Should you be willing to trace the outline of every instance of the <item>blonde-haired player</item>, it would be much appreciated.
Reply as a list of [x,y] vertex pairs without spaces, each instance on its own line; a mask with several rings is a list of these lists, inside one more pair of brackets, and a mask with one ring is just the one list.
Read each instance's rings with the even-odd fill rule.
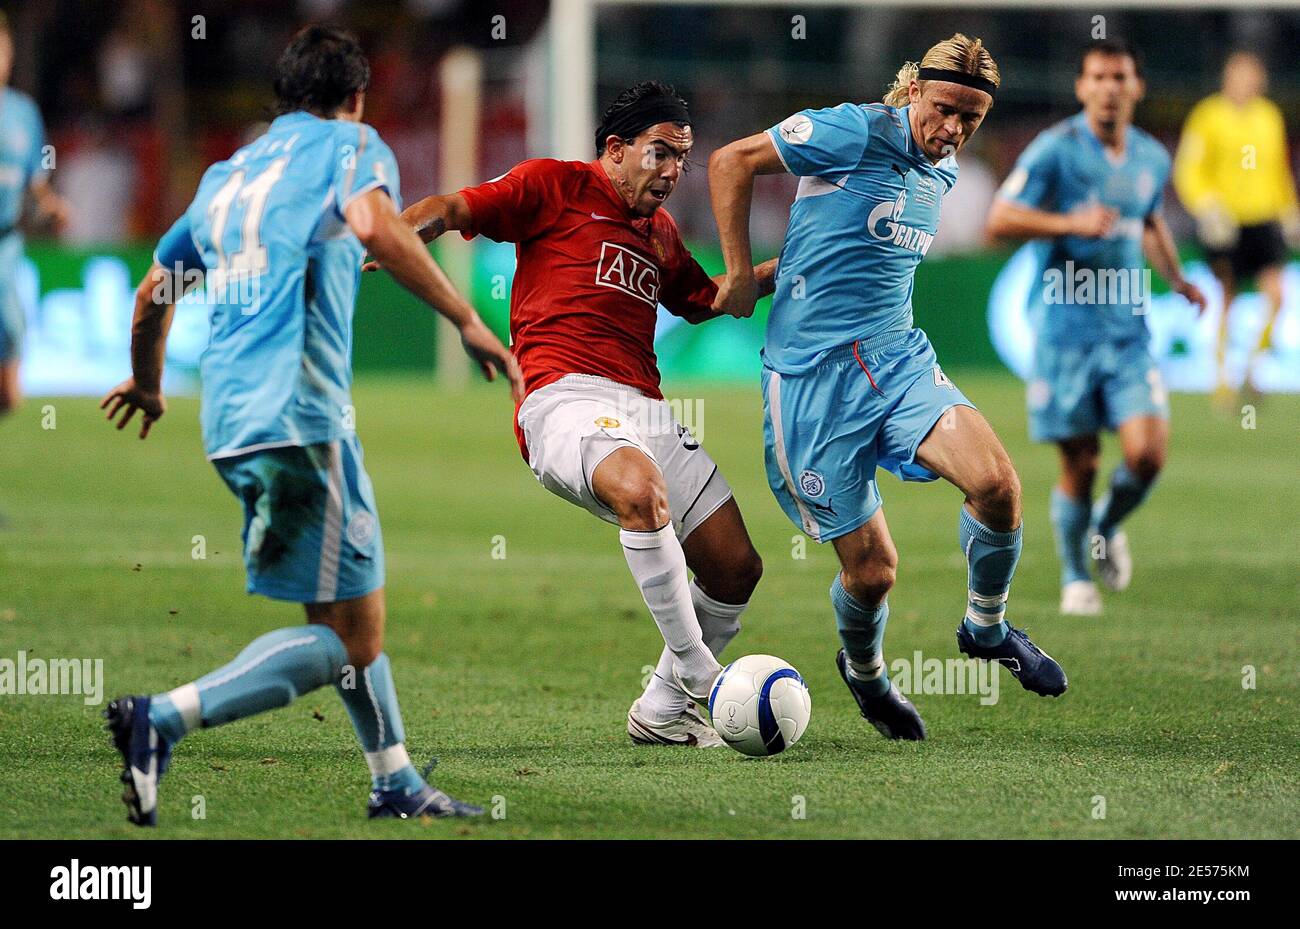
[[1300,214],[1293,177],[1289,166],[1285,125],[1279,108],[1264,96],[1268,77],[1262,61],[1249,51],[1231,54],[1223,67],[1222,91],[1197,103],[1184,126],[1174,166],[1174,182],[1177,193],[1198,223],[1199,238],[1224,293],[1216,353],[1216,404],[1230,406],[1235,397],[1226,366],[1230,306],[1243,283],[1252,277],[1268,303],[1266,321],[1247,365],[1244,382],[1248,390],[1255,390],[1254,366],[1259,354],[1270,348],[1272,328],[1283,301],[1282,270],[1288,243],[1300,243]]
[[905,480],[947,479],[966,494],[959,521],[959,540],[968,565],[968,601],[957,635],[963,653],[1004,663],[1026,688],[1047,696],[1063,693],[1068,683],[1060,665],[1004,620],[1008,590],[1021,548],[1020,484],[1011,461],[988,423],[941,370],[926,334],[913,326],[911,299],[914,271],[934,239],[942,198],[956,183],[956,154],[982,124],[1001,80],[997,65],[980,40],[957,34],[929,48],[919,64],[905,64],[883,102],[798,112],[769,130],[732,143],[710,159],[710,184],[727,270],[714,307],[740,317],[752,313],[756,292],[748,230],[754,176],[788,171],[800,178],[781,255],[763,357],[766,458],[770,487],[791,520],[816,541],[832,541],[842,566],[830,593],[843,646],[836,663],[864,717],[888,738],[924,739],[925,727],[915,708],[887,678],[882,642],[897,561],[874,475],[879,465]]

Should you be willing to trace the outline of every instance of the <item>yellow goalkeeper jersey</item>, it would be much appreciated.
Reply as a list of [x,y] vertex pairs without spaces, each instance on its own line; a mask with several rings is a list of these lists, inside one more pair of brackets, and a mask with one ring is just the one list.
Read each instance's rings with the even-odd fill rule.
[[1240,226],[1274,221],[1296,209],[1296,193],[1290,168],[1283,116],[1276,105],[1261,96],[1240,108],[1218,93],[1196,104],[1185,123],[1175,161],[1173,179],[1179,197],[1193,215],[1216,200]]

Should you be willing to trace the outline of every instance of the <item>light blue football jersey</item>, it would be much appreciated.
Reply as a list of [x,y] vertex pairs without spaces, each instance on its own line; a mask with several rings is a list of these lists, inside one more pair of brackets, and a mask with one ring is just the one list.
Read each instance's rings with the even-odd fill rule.
[[957,165],[951,156],[933,165],[914,142],[908,121],[909,107],[846,103],[832,108],[800,111],[768,131],[785,168],[800,178],[778,266],[778,275],[763,353],[765,365],[783,374],[797,374],[812,368],[831,349],[860,339],[911,328],[914,270],[929,248],[937,231],[942,198],[956,183]]
[[392,153],[370,126],[341,120],[325,120],[301,111],[277,117],[265,135],[208,169],[189,208],[161,240],[155,257],[164,267],[205,271],[200,297],[208,303],[211,339],[200,361],[203,439],[209,458],[222,458],[262,449],[333,441],[351,431],[351,372],[352,326],[363,248],[346,223],[342,211],[351,200],[372,189],[384,188],[400,210],[399,175]]
[[20,217],[26,191],[35,179],[43,175],[42,152],[45,142],[43,123],[36,105],[27,95],[8,87],[0,87],[0,236],[14,229]]
[[1106,238],[1065,237],[1033,241],[1030,246],[1038,262],[1028,310],[1039,343],[1073,345],[1147,337],[1144,309],[1147,300],[1142,239],[1146,219],[1160,209],[1172,162],[1167,152],[1152,136],[1135,127],[1128,127],[1124,156],[1113,161],[1081,112],[1039,134],[1021,155],[998,195],[1012,203],[1063,214],[1095,202],[1115,209],[1121,215]]

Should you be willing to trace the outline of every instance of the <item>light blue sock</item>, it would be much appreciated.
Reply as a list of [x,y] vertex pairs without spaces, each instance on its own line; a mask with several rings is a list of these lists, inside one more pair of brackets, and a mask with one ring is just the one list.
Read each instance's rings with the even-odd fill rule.
[[843,587],[841,575],[837,575],[830,589],[830,595],[835,610],[837,625],[849,664],[849,672],[862,691],[878,696],[889,690],[889,679],[883,658],[882,643],[888,616],[887,600],[874,608],[863,606]]
[[963,506],[959,522],[959,540],[968,562],[968,605],[963,624],[979,645],[990,647],[1000,644],[1006,636],[1008,627],[1004,617],[1009,586],[1019,559],[1022,545],[1022,526],[1006,533],[991,530],[973,517]]
[[412,765],[404,745],[404,730],[388,656],[382,653],[359,674],[345,674],[336,687],[350,716],[372,775],[372,787],[377,790],[403,789],[409,793],[417,791],[424,786],[424,781]]
[[1104,538],[1110,538],[1123,520],[1133,512],[1146,498],[1155,482],[1155,478],[1144,480],[1130,471],[1122,461],[1111,474],[1108,491],[1096,502],[1093,513],[1096,530]]
[[1090,508],[1088,499],[1069,496],[1058,487],[1053,487],[1051,494],[1050,515],[1055,532],[1056,544],[1061,566],[1061,586],[1071,582],[1090,580],[1087,535],[1090,516]]
[[337,680],[347,657],[346,649],[337,634],[327,626],[314,624],[279,629],[255,639],[232,662],[190,683],[151,698],[150,720],[164,738],[173,744],[195,727],[212,727],[287,705],[300,695]]

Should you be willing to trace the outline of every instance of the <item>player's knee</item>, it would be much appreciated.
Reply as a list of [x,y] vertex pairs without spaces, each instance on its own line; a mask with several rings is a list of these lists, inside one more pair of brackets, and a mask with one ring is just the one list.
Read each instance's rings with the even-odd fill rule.
[[366,668],[376,660],[382,651],[383,644],[381,635],[374,633],[354,635],[344,639],[344,644],[348,654],[349,662],[353,667],[359,670]]
[[970,495],[983,520],[993,528],[1005,531],[1019,525],[1021,506],[1021,486],[1014,467],[1007,463],[986,471]]
[[841,574],[841,581],[848,593],[857,601],[865,606],[873,607],[883,602],[896,581],[897,559],[896,553],[891,551],[857,564],[843,567]]
[[1158,475],[1164,464],[1165,454],[1163,449],[1158,447],[1148,447],[1140,450],[1133,454],[1125,456],[1125,464],[1129,471],[1141,480],[1146,481],[1152,480]]
[[643,530],[657,529],[667,524],[672,517],[666,490],[662,480],[655,476],[646,475],[628,478],[621,485],[611,505],[624,528]]
[[717,553],[696,571],[695,582],[705,594],[714,599],[731,604],[748,603],[762,576],[763,566],[761,558],[750,544],[743,548]]
[[1068,475],[1074,484],[1083,490],[1090,490],[1095,483],[1098,473],[1098,461],[1089,459],[1089,461],[1076,463],[1069,468]]
[[1099,455],[1089,454],[1072,456],[1064,461],[1063,471],[1067,480],[1080,488],[1087,489],[1091,488],[1096,479],[1099,469]]

